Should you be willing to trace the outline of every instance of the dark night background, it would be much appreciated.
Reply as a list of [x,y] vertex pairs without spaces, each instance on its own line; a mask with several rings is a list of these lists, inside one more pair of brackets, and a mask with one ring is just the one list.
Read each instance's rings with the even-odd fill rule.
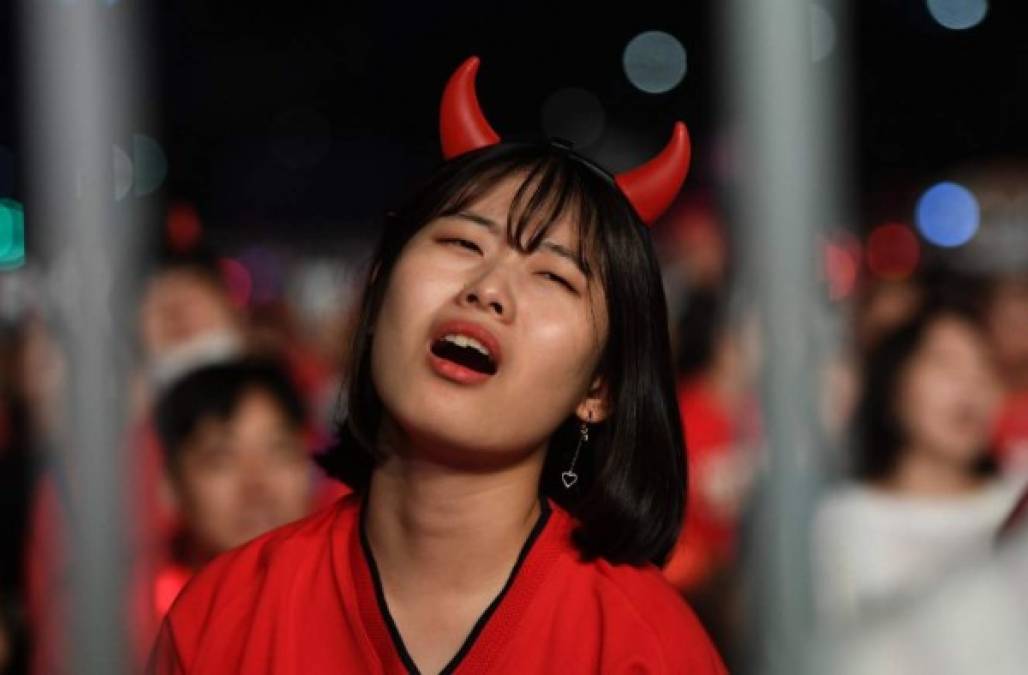
[[[558,3],[338,3],[301,6],[291,3],[182,0],[153,4],[144,22],[152,52],[154,130],[140,130],[158,139],[170,163],[163,198],[193,203],[212,232],[260,232],[273,239],[303,231],[305,241],[330,240],[338,228],[362,228],[387,206],[407,181],[438,160],[436,125],[440,89],[453,68],[471,53],[483,57],[478,89],[484,110],[500,133],[517,136],[540,133],[540,107],[550,93],[567,86],[586,88],[602,102],[608,123],[603,138],[583,150],[616,171],[643,160],[661,147],[675,117],[688,123],[696,152],[688,188],[706,188],[716,181],[711,168],[722,93],[716,4],[630,2],[618,8]],[[953,166],[980,159],[1019,157],[1028,149],[1028,13],[1018,2],[993,2],[985,22],[971,31],[948,31],[935,24],[920,1],[866,0],[853,4],[837,26],[855,50],[844,71],[850,146],[862,219],[906,216],[889,213],[910,201],[897,195]],[[688,73],[681,85],[665,95],[647,95],[632,87],[621,66],[622,51],[630,38],[649,29],[676,35],[688,52]],[[4,3],[1,11],[7,37],[0,76],[5,95],[0,110],[0,196],[20,197],[17,110],[17,3]],[[110,11],[125,11],[125,3],[114,3]]]
[[[605,120],[602,136],[580,150],[610,170],[618,172],[645,161],[663,147],[677,118],[689,124],[694,157],[684,194],[723,197],[730,149],[724,102],[732,83],[724,81],[721,11],[725,0],[623,3],[619,5],[526,1],[514,3],[429,2],[324,3],[206,0],[2,0],[0,6],[0,197],[26,202],[24,132],[33,122],[17,117],[24,90],[19,7],[29,2],[100,3],[113,12],[137,12],[150,62],[145,104],[150,126],[134,131],[156,140],[168,162],[162,188],[142,197],[155,219],[149,242],[156,244],[166,210],[183,204],[196,211],[214,251],[231,256],[252,243],[256,251],[266,242],[308,261],[327,253],[331,265],[366,246],[380,216],[412,182],[440,160],[437,130],[439,99],[448,76],[470,54],[482,57],[477,89],[483,109],[497,131],[507,137],[542,136],[544,106],[554,93],[572,87],[587,91],[601,104]],[[837,18],[838,51],[814,68],[839,66],[843,118],[839,128],[842,156],[854,163],[838,173],[854,182],[839,191],[853,208],[852,222],[824,224],[864,235],[887,221],[910,221],[915,201],[927,186],[975,166],[1011,163],[1027,176],[1028,158],[1028,7],[1014,0],[992,0],[986,21],[966,32],[946,30],[932,20],[923,0],[853,0]],[[673,34],[688,51],[688,72],[681,84],[663,95],[644,94],[627,79],[621,60],[628,42],[646,30]],[[30,484],[0,457],[0,541],[22,541]],[[40,225],[29,202],[24,219],[29,263],[38,263]],[[23,560],[14,547],[0,559],[0,575],[11,578]],[[0,582],[0,620],[5,600]]]

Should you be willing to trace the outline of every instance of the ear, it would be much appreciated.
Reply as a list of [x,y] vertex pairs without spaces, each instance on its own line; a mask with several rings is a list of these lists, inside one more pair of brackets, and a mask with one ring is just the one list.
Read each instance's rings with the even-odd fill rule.
[[597,423],[603,421],[608,415],[610,411],[609,392],[606,382],[602,375],[597,375],[594,379],[588,392],[576,408],[576,414],[579,419],[585,422]]

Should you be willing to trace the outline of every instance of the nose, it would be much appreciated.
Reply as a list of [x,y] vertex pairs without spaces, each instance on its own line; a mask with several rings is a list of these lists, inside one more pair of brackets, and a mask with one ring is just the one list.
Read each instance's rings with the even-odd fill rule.
[[463,307],[477,309],[488,312],[504,322],[512,321],[515,313],[515,304],[509,282],[503,270],[502,265],[494,264],[480,274],[462,289],[458,302]]
[[267,467],[252,464],[245,469],[241,480],[242,486],[242,491],[245,499],[248,504],[259,504],[264,502],[269,498],[270,493]]

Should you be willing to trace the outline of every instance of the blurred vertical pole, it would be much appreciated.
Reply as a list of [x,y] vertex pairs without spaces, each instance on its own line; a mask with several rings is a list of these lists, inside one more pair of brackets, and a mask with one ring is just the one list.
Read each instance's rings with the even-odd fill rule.
[[63,495],[65,539],[58,550],[68,559],[52,563],[70,570],[69,614],[61,660],[70,672],[88,675],[129,672],[128,589],[131,572],[127,534],[129,522],[125,464],[128,346],[126,316],[132,276],[140,244],[140,206],[115,195],[118,179],[113,146],[139,123],[138,88],[142,58],[137,41],[134,3],[111,0],[24,0],[19,7],[23,102],[21,125],[26,144],[28,186],[26,228],[46,269],[48,306],[67,362],[61,427],[56,431],[51,463],[63,477],[55,481]]
[[813,63],[811,2],[807,0],[730,0],[723,9],[722,22],[729,123],[735,143],[733,168],[738,172],[733,201],[740,230],[741,286],[758,310],[762,343],[761,404],[767,456],[756,495],[748,575],[754,633],[747,661],[754,672],[795,675],[806,672],[815,637],[812,610],[809,534],[811,512],[819,482],[823,447],[817,411],[820,357],[826,346],[817,341],[826,310],[819,287],[822,227],[835,218],[840,158],[837,146],[833,82],[832,63]]

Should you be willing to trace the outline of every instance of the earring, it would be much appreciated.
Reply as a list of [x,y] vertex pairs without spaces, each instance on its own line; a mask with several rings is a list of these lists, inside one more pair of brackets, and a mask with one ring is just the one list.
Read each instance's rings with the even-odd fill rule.
[[[579,452],[583,444],[588,442],[588,426],[586,422],[582,422],[580,426],[580,436],[573,455],[569,468],[560,475],[565,488],[569,489],[578,481],[578,475],[575,473],[574,468]],[[588,414],[589,421],[591,421],[591,411]]]

